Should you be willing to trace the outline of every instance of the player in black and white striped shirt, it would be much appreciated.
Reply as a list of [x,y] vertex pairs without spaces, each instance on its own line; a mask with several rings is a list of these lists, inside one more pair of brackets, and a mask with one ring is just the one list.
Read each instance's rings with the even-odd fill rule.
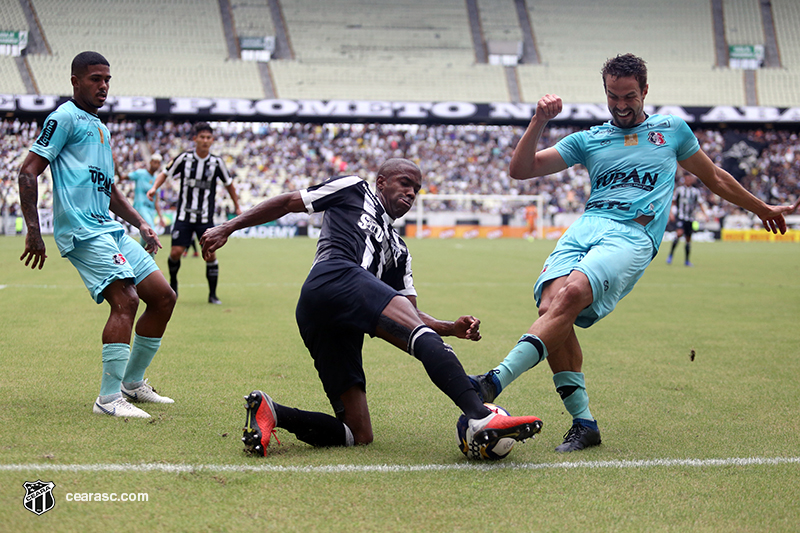
[[[233,181],[222,158],[209,152],[214,139],[212,127],[204,121],[194,125],[193,132],[194,150],[183,152],[167,165],[165,172],[160,173],[147,196],[152,199],[158,189],[167,178],[179,179],[179,195],[176,214],[172,229],[172,245],[168,262],[171,286],[177,295],[178,289],[177,275],[183,253],[192,243],[194,234],[199,239],[206,230],[214,226],[214,218],[217,181],[221,181],[228,192],[234,204],[236,215],[241,214],[236,191]],[[209,303],[217,304],[221,303],[216,294],[219,269],[216,254],[211,254],[207,259],[206,274],[209,286]]]
[[676,237],[673,242],[666,264],[671,264],[674,252],[681,237],[685,237],[685,266],[693,266],[689,259],[691,248],[691,239],[694,229],[695,213],[699,207],[708,215],[702,196],[702,191],[694,185],[697,180],[696,176],[687,173],[683,179],[683,184],[675,188],[673,199],[673,206],[670,216],[670,222],[674,222],[676,226]]
[[453,322],[436,319],[417,309],[417,294],[413,284],[409,251],[393,226],[394,221],[407,213],[421,187],[422,178],[419,166],[406,159],[390,159],[378,169],[375,192],[358,176],[337,177],[300,191],[288,192],[266,200],[239,216],[207,231],[201,239],[204,257],[222,247],[234,231],[275,220],[289,213],[325,211],[314,263],[302,288],[296,311],[298,328],[312,358],[335,415],[305,411],[278,404],[261,391],[255,390],[246,398],[247,419],[243,440],[248,450],[264,456],[275,428],[280,427],[296,435],[299,440],[315,446],[347,446],[372,443],[373,435],[366,396],[366,380],[362,362],[363,335],[378,336],[421,361],[432,382],[464,412],[469,425],[463,445],[490,445],[505,437],[523,441],[541,430],[541,421],[535,417],[504,417],[492,412],[482,403],[451,347],[444,343],[441,336],[453,336],[476,341],[480,339],[479,320],[472,316],[462,316]]

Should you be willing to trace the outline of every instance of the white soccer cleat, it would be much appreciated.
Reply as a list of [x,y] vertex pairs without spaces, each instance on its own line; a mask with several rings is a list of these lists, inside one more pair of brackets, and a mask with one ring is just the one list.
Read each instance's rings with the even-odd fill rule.
[[134,389],[126,389],[124,385],[121,385],[121,392],[130,402],[155,403],[169,404],[174,403],[174,400],[168,397],[159,395],[149,383],[149,380],[145,379],[143,385]]
[[121,398],[105,404],[100,404],[100,398],[98,397],[93,406],[93,413],[119,417],[146,418],[150,418],[150,415],[146,412],[131,404],[123,398]]

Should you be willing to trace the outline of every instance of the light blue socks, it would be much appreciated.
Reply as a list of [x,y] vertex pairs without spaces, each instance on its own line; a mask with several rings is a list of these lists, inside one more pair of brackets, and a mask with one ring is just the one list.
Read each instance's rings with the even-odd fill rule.
[[573,419],[581,419],[591,421],[594,419],[588,407],[589,400],[586,392],[584,374],[579,372],[573,372],[565,371],[554,374],[553,379],[556,389],[560,396],[568,412],[572,415]]
[[122,382],[127,389],[132,389],[142,385],[144,374],[150,364],[161,344],[161,338],[153,338],[145,337],[135,334],[133,344],[130,353],[130,358],[126,366]]
[[529,334],[523,335],[515,346],[498,366],[493,374],[493,380],[498,394],[512,382],[519,377],[525,372],[540,363],[547,357],[548,353],[544,344],[537,336]]
[[121,397],[120,386],[131,352],[130,346],[122,343],[103,344],[102,353],[103,373],[102,373],[100,393],[100,403],[107,403]]

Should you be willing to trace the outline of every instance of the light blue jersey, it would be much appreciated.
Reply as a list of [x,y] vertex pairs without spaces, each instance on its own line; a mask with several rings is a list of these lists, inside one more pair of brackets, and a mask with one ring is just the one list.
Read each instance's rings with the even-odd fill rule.
[[111,218],[109,210],[112,185],[114,181],[114,168],[109,131],[96,115],[83,110],[71,100],[60,106],[48,116],[40,135],[30,150],[49,161],[53,180],[53,201],[54,236],[62,257],[73,249],[75,240],[85,240],[102,234],[124,230],[122,225]]
[[591,193],[585,208],[585,214],[609,218],[620,221],[632,220],[642,215],[655,217],[645,228],[654,245],[654,256],[657,252],[667,224],[672,200],[677,162],[688,158],[699,150],[699,143],[684,119],[669,115],[651,115],[642,123],[630,129],[622,129],[614,126],[611,122],[569,135],[554,146],[569,167],[581,163],[589,172],[591,180]]
[[147,192],[152,186],[155,180],[155,176],[150,173],[146,169],[142,168],[134,171],[128,175],[128,179],[135,184],[133,207],[140,213],[146,210],[151,214],[155,212],[155,203],[147,197]]

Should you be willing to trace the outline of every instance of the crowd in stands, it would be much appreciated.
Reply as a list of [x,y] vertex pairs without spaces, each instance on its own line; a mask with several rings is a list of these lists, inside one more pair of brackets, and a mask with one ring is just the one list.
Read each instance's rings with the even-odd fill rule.
[[[545,225],[556,213],[580,213],[590,191],[590,181],[584,167],[574,167],[544,178],[521,181],[511,179],[507,172],[513,148],[525,129],[516,126],[253,123],[232,123],[214,123],[215,139],[211,152],[223,156],[233,174],[243,210],[281,192],[301,189],[335,175],[355,174],[368,179],[383,161],[391,157],[404,157],[416,161],[424,172],[424,192],[478,194],[543,195],[547,211]],[[763,149],[760,154],[743,163],[741,182],[754,194],[769,203],[782,204],[794,202],[800,193],[800,139],[795,131],[763,129],[735,132]],[[111,132],[115,159],[125,173],[144,166],[152,151],[160,153],[166,161],[192,147],[191,123],[164,121],[111,121],[107,123]],[[38,135],[39,124],[6,118],[1,123],[0,209],[4,215],[19,215],[17,175],[28,148]],[[695,131],[703,149],[717,163],[721,165],[726,148],[723,131],[706,129]],[[716,217],[721,218],[739,211],[706,191],[708,205]],[[577,127],[552,126],[544,132],[541,145],[550,146]],[[52,185],[47,171],[40,179],[39,194],[40,208],[52,206]],[[160,191],[162,206],[168,210],[177,200],[177,183],[168,182]],[[227,195],[219,194],[218,217],[224,217],[234,208]],[[125,182],[119,186],[132,197],[131,185]],[[451,207],[444,201],[439,208]]]

